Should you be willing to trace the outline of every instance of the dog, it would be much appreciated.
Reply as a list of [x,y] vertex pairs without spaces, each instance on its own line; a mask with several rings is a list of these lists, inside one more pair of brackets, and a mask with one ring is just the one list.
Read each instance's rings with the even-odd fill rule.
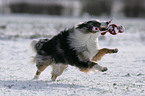
[[[60,76],[67,67],[69,65],[74,66],[80,69],[80,71],[87,72],[88,72],[91,70],[98,70],[102,72],[107,71],[107,67],[103,67],[97,64],[99,63],[97,63],[105,54],[112,53],[117,53],[118,51],[118,49],[106,49],[108,48],[99,49],[98,42],[98,37],[100,36],[101,32],[107,30],[108,25],[112,22],[110,21],[112,20],[108,21],[91,20],[83,23],[79,24],[76,26],[60,32],[60,33],[49,40],[50,39],[40,39],[39,41],[35,40],[32,41],[31,44],[32,49],[35,51],[36,55],[33,61],[36,63],[37,71],[34,77],[34,79],[38,79],[42,71],[43,71],[50,65],[52,66],[52,70],[51,75],[52,73],[51,80],[54,81],[55,81],[58,76]],[[99,31],[98,29],[99,27]]]

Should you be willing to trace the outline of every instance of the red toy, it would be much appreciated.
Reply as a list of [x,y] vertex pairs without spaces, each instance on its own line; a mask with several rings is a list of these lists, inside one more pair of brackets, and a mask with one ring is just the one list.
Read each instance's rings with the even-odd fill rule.
[[117,26],[116,24],[110,24],[107,29],[109,29],[107,31],[103,31],[102,30],[101,35],[104,35],[108,32],[113,35],[116,35],[118,33],[123,33],[124,31],[124,30],[123,26],[119,25],[121,26]]

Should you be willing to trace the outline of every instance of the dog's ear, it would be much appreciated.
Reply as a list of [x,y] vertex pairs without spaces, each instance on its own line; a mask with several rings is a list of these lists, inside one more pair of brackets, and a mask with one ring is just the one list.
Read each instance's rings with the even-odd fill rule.
[[111,23],[113,19],[113,18],[107,22],[107,25]]
[[86,27],[87,27],[86,21],[85,23],[80,24],[76,27],[80,29]]
[[88,30],[88,31],[92,31],[93,26],[90,22],[90,24],[86,22],[85,23],[79,24],[77,28],[82,29],[82,28]]
[[114,18],[110,18],[112,19],[108,22],[111,23],[113,19]]

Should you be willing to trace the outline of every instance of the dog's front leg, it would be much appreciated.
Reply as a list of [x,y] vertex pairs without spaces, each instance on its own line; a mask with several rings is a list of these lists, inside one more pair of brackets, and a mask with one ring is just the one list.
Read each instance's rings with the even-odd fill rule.
[[67,67],[69,65],[61,64],[52,64],[52,70],[51,74],[52,74],[51,80],[54,81],[55,81],[58,76],[60,76]]
[[[82,65],[83,67],[80,68],[80,71],[87,73],[88,72],[91,70],[96,71],[94,70],[98,70],[102,72],[107,71],[107,67],[103,67],[94,62],[82,62]],[[84,65],[85,65],[86,66],[84,66]]]
[[110,53],[110,54],[113,53],[117,53],[118,51],[118,49],[112,49],[102,48],[104,49],[100,49],[97,54],[93,57],[92,62],[97,62],[101,60],[103,56]]
[[99,65],[96,63],[93,67],[89,68],[80,68],[80,71],[87,73],[88,72],[91,70],[93,71],[98,70],[101,72],[104,72],[108,70],[107,67],[103,67]]
[[102,72],[104,72],[108,70],[107,67],[103,67],[97,64],[94,66],[95,71],[96,69]]

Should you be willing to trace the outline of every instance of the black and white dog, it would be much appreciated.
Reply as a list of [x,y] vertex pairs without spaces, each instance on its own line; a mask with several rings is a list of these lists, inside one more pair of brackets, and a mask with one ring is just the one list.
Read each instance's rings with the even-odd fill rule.
[[33,40],[31,44],[32,48],[35,50],[36,54],[34,60],[38,69],[34,78],[35,79],[39,78],[39,76],[43,70],[45,70],[46,67],[50,65],[52,66],[52,76],[51,78],[54,82],[58,76],[61,75],[65,68],[69,65],[75,66],[84,72],[88,72],[90,70],[98,70],[102,72],[107,71],[107,67],[103,67],[97,64],[97,61],[101,59],[106,53],[117,53],[118,50],[116,49],[110,49],[104,48],[99,50],[98,45],[98,38],[101,32],[100,31],[105,31],[111,21],[104,21],[90,20],[92,21],[88,21],[81,24],[79,24],[75,27],[63,31],[49,40],[50,39],[40,39],[39,41]]

